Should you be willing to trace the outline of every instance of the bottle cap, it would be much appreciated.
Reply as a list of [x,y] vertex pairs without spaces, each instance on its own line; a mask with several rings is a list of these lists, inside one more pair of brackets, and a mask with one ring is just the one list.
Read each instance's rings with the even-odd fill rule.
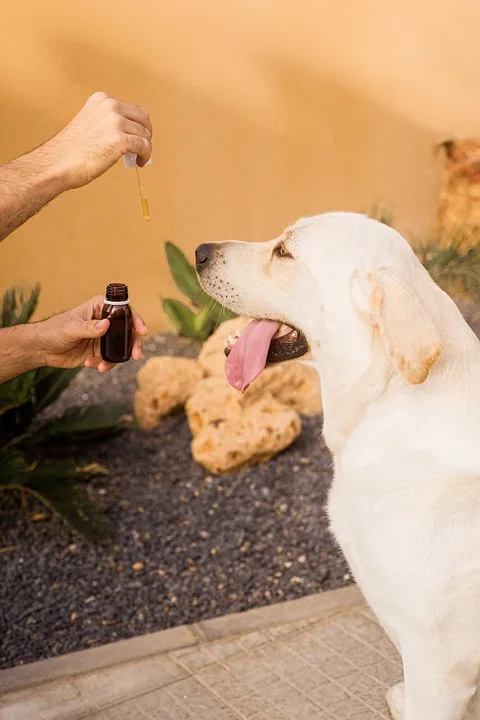
[[[123,158],[124,162],[124,167],[127,168],[135,168],[137,165],[137,155],[129,152],[125,154]],[[149,160],[145,166],[152,164],[152,160],[150,158]]]
[[105,301],[106,303],[115,304],[124,304],[129,301],[128,288],[127,284],[119,283],[111,283],[106,286]]

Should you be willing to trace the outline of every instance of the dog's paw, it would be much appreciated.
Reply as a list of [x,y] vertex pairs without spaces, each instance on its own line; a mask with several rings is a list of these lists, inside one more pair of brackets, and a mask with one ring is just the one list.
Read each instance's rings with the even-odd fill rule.
[[386,698],[392,717],[396,720],[403,720],[404,710],[404,683],[402,682],[392,687],[387,693]]

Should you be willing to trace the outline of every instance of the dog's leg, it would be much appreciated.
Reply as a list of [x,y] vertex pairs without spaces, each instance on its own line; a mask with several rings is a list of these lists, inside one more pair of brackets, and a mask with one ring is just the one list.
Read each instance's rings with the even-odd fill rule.
[[390,689],[387,694],[387,703],[390,713],[394,720],[402,720],[405,712],[405,686],[403,683],[399,683],[391,688]]
[[441,648],[423,647],[418,645],[414,647],[404,648],[403,657],[405,681],[405,695],[404,720],[462,720],[469,702],[475,694],[476,688],[477,669],[468,663],[455,662],[454,658],[446,658]]
[[404,716],[405,695],[404,684],[405,683],[401,682],[391,688],[388,692],[386,698],[390,712],[394,720],[403,720]]

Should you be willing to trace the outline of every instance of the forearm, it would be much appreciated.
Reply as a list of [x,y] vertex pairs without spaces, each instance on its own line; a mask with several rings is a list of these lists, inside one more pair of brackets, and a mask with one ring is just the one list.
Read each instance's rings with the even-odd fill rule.
[[0,241],[39,211],[65,189],[62,175],[46,143],[39,148],[0,167]]
[[4,382],[24,373],[42,366],[45,364],[45,356],[42,350],[38,332],[39,324],[35,323],[20,325],[0,329],[0,383]]

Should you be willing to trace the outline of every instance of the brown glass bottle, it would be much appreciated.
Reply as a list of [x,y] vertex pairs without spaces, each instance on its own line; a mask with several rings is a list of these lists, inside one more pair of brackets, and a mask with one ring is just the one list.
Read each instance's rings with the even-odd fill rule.
[[105,301],[101,315],[102,319],[108,318],[111,324],[105,335],[101,337],[101,355],[103,360],[112,363],[120,363],[128,361],[131,356],[133,335],[132,312],[129,302],[127,285],[120,283],[111,283],[106,287]]

